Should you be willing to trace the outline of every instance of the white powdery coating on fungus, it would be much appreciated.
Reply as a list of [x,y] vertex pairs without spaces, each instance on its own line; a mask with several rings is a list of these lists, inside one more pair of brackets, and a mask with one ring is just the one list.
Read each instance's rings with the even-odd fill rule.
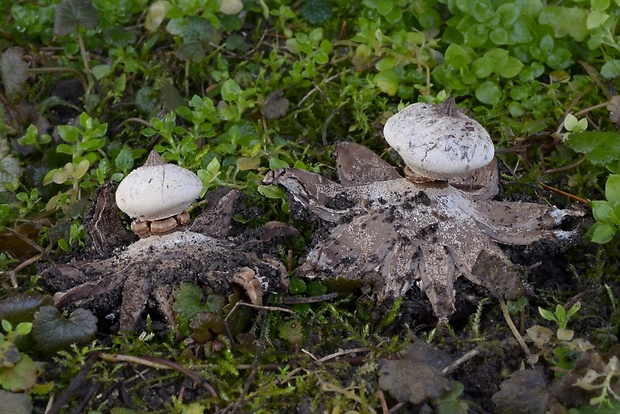
[[494,156],[494,149],[492,141],[487,131],[476,121],[468,117],[455,109],[449,112],[444,110],[441,106],[422,103],[417,103],[409,106],[388,119],[384,129],[384,136],[389,145],[397,151],[403,159],[406,165],[415,173],[423,177],[435,180],[444,180],[454,177],[465,175],[490,163]]
[[116,202],[119,208],[131,217],[150,221],[168,218],[184,212],[198,196],[202,190],[202,182],[195,173],[177,165],[171,164],[164,164],[160,165],[152,165],[139,167],[126,176],[120,183],[116,192]]
[[188,231],[178,232],[162,235],[154,235],[150,237],[139,240],[129,246],[126,251],[126,254],[133,255],[150,252],[169,249],[186,245],[201,245],[205,247],[217,244],[216,240],[203,234]]

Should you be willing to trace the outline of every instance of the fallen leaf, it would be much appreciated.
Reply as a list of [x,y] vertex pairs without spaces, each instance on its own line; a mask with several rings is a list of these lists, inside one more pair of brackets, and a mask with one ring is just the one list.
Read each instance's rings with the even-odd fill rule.
[[506,380],[499,385],[501,390],[493,395],[492,400],[496,407],[497,414],[544,414],[551,405],[555,403],[555,399],[548,390],[543,376],[538,370],[526,369],[514,373]]
[[0,58],[0,74],[6,95],[11,103],[16,103],[20,101],[24,92],[24,85],[28,77],[28,64],[22,60],[23,53],[22,49],[17,47],[12,47],[6,49]]
[[382,390],[388,391],[393,398],[400,402],[408,401],[417,405],[431,398],[438,398],[455,388],[453,384],[443,376],[442,369],[448,365],[443,356],[436,350],[424,344],[415,344],[408,347],[401,359],[388,360],[386,359],[380,360],[379,377],[379,385]]
[[265,117],[269,119],[276,119],[284,117],[286,115],[289,104],[289,100],[283,96],[282,90],[276,90],[267,96],[263,105],[260,110]]
[[9,412],[13,414],[30,414],[32,411],[32,406],[30,397],[24,394],[20,393],[14,393],[2,390],[0,390],[0,405],[5,412]]

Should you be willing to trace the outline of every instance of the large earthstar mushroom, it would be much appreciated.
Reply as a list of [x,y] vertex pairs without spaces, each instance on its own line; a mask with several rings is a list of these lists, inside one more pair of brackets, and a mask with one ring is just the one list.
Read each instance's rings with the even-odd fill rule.
[[142,238],[155,234],[164,234],[173,230],[180,224],[187,224],[190,218],[186,210],[202,191],[202,182],[196,174],[189,170],[177,165],[164,163],[162,159],[155,151],[151,151],[147,160],[143,166],[136,169],[126,176],[120,183],[116,192],[116,202],[120,210],[124,212],[134,219],[131,225],[132,230]]
[[494,154],[493,143],[488,133],[479,123],[460,112],[455,106],[454,98],[450,97],[440,105],[418,103],[410,105],[388,119],[384,129],[384,137],[391,147],[395,149],[403,159],[409,171],[405,170],[409,179],[419,182],[430,181],[442,181],[471,174],[475,170],[485,167],[493,160]]

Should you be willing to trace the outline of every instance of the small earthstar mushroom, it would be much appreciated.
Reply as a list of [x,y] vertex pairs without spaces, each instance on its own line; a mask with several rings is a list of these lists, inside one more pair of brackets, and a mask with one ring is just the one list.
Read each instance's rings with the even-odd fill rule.
[[202,191],[202,182],[196,174],[189,170],[177,165],[164,163],[158,153],[152,150],[147,160],[143,166],[136,169],[126,176],[119,185],[115,197],[119,209],[134,219],[131,225],[132,230],[141,238],[172,232],[179,224],[183,225],[189,223],[190,217],[186,210]]
[[473,171],[484,167],[492,161],[494,156],[493,143],[487,131],[477,122],[459,111],[455,106],[454,98],[450,97],[440,105],[417,103],[410,105],[388,119],[384,128],[384,136],[389,145],[396,150],[403,159],[407,167],[406,174],[412,181],[422,182],[429,181],[444,181],[450,178],[468,175]]

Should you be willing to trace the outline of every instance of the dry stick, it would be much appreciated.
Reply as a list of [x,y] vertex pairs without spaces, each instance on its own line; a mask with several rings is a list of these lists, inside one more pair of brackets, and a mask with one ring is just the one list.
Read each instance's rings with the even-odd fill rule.
[[577,196],[556,188],[548,185],[544,183],[539,179],[537,179],[537,183],[546,189],[550,191],[578,202],[588,205],[591,203],[586,199]]
[[233,403],[220,412],[223,413],[230,412],[234,412],[241,407],[247,396],[250,388],[256,377],[258,370],[259,359],[265,348],[267,325],[268,318],[265,310],[260,310],[260,316],[263,320],[262,323],[260,336],[258,341],[255,355],[250,372],[245,383],[242,391],[238,399]]
[[94,352],[88,356],[85,362],[76,375],[71,381],[66,389],[48,411],[46,411],[46,414],[57,414],[63,409],[65,404],[73,397],[78,389],[82,387],[92,366],[97,359],[98,354]]
[[125,125],[126,124],[130,122],[136,122],[141,124],[145,126],[146,127],[151,127],[152,125],[151,123],[147,121],[140,118],[134,117],[130,117],[121,122],[113,131],[116,132],[120,131]]
[[406,404],[403,402],[399,402],[399,403],[392,407],[388,412],[388,414],[392,414],[397,412],[400,408],[401,408]]
[[466,362],[479,354],[483,352],[477,347],[468,352],[446,367],[442,371],[442,375],[447,375]]
[[90,91],[92,84],[93,86],[94,81],[90,67],[88,54],[85,47],[84,41],[82,37],[81,33],[78,29],[77,34],[77,38],[80,52],[83,62],[88,81],[88,86],[84,93],[86,98],[90,95]]
[[[573,114],[577,117],[578,116],[583,115],[594,110],[606,107],[610,102],[609,101],[607,102],[601,103],[584,109]],[[562,121],[559,125],[557,131],[556,129],[556,134],[559,134],[564,126],[564,120],[562,120]]]
[[[586,156],[582,155],[579,159],[571,164],[560,167],[558,167],[550,169],[544,169],[543,171],[544,174],[550,174],[567,171],[571,170],[575,168],[580,164],[586,160]],[[543,167],[544,168],[544,164]]]
[[128,355],[100,353],[100,358],[109,362],[126,362],[143,365],[151,368],[160,369],[173,369],[185,375],[209,392],[210,396],[217,398],[218,396],[215,390],[200,374],[172,361],[155,357],[136,357]]
[[77,70],[73,68],[67,67],[47,67],[43,68],[31,68],[26,71],[33,73],[37,73],[60,72],[70,72],[76,75],[82,86],[85,92],[88,88],[88,83],[85,77]]
[[339,294],[333,291],[332,293],[321,295],[309,297],[303,297],[287,296],[282,298],[282,304],[307,304],[321,302],[326,301],[337,298]]
[[[322,137],[323,145],[325,146],[329,145],[327,139],[327,133],[328,127],[330,123],[333,118],[338,112],[342,104],[334,108],[330,114],[327,118],[323,126],[322,131]],[[343,104],[347,102],[346,100]]]
[[525,342],[523,338],[514,324],[511,318],[509,313],[505,302],[503,298],[499,297],[499,301],[502,312],[506,321],[514,336],[524,351],[527,357],[531,357],[531,353]]
[[[370,352],[370,349],[364,348],[353,348],[355,349],[342,350],[318,359],[308,351],[302,349],[302,351],[312,357],[315,361],[311,364],[318,364],[340,356],[352,353],[366,352]],[[289,372],[284,378],[279,378],[274,382],[278,385],[288,381],[300,372],[306,370],[306,368],[301,366],[296,368]],[[237,402],[225,408],[220,414],[229,412],[232,408],[236,408]],[[261,391],[257,390],[252,393],[244,396],[246,398],[254,394],[255,394]]]
[[17,266],[13,269],[7,272],[8,274],[13,288],[18,288],[17,279],[17,273],[26,267],[37,262],[43,258],[44,252],[34,256],[26,260]]
[[378,392],[378,395],[380,400],[382,411],[383,414],[387,414],[389,413],[389,409],[386,401],[385,398],[384,392],[380,389]]

